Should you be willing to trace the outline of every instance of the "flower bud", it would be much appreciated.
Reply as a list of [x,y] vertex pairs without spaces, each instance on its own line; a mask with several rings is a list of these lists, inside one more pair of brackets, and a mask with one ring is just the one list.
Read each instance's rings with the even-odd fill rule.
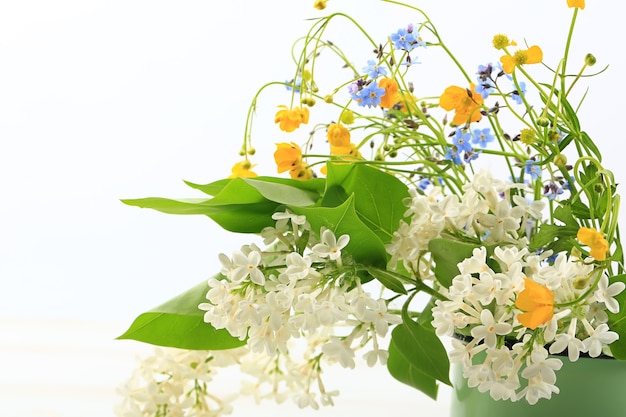
[[545,127],[549,126],[550,124],[550,120],[546,117],[539,117],[536,122],[538,126]]
[[256,151],[256,149],[252,147],[248,148],[247,151],[248,155],[255,155]]
[[310,71],[305,69],[305,70],[302,71],[302,77],[303,81],[307,82],[312,79],[312,75]]
[[585,64],[588,66],[592,66],[596,63],[596,59],[594,55],[590,53],[588,53],[585,57]]
[[557,154],[554,158],[554,164],[558,167],[562,167],[566,166],[567,162],[567,156],[563,154]]
[[345,109],[342,113],[340,117],[340,120],[342,124],[348,125],[353,124],[355,120],[354,113],[350,110]]
[[332,104],[334,100],[334,99],[333,95],[329,94],[325,96],[324,96],[323,100],[325,100],[323,101],[329,104]]

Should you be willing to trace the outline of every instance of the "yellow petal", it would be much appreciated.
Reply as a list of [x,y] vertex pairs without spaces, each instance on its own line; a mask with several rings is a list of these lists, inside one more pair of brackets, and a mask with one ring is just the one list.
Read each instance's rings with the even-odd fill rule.
[[536,46],[531,46],[527,51],[528,57],[526,63],[529,64],[534,64],[542,62],[543,57],[543,53],[540,47],[535,45]]
[[584,9],[585,7],[585,0],[567,0],[567,3],[568,7],[573,8],[577,8]]

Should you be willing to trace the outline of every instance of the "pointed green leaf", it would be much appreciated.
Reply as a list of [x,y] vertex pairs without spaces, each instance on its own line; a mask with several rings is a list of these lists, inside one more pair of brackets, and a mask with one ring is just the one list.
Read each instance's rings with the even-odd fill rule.
[[137,317],[126,332],[117,339],[130,339],[155,345],[195,350],[215,350],[235,348],[244,345],[246,342],[232,336],[225,330],[217,330],[203,320],[204,312],[198,308],[199,303],[206,302],[207,285],[205,281],[161,305]]
[[[454,277],[459,274],[459,270],[457,264],[467,258],[471,257],[475,248],[479,247],[479,245],[462,242],[443,238],[438,238],[429,241],[429,250],[432,254],[435,264],[435,275],[438,281],[446,288],[450,286]],[[490,253],[489,248],[487,253]]]
[[304,207],[288,206],[292,211],[297,214],[306,216],[308,221],[311,225],[314,232],[318,234],[322,227],[332,230],[338,238],[343,234],[347,234],[351,237],[348,246],[344,249],[345,253],[350,254],[356,262],[365,265],[372,265],[384,268],[387,261],[387,255],[385,247],[383,243],[375,233],[367,227],[356,213],[354,198],[352,195],[347,201],[337,207]]
[[419,372],[446,384],[451,385],[449,378],[449,361],[446,350],[441,341],[434,331],[429,330],[412,320],[403,314],[403,321],[401,325],[396,326],[392,332],[392,340],[399,354],[413,367]]
[[354,196],[356,212],[367,227],[373,231],[383,243],[388,243],[399,226],[400,221],[404,216],[406,209],[404,199],[410,196],[406,185],[396,177],[373,167],[363,164],[338,164],[328,163],[327,190],[323,202],[323,206],[338,205],[342,197],[344,201],[349,196]]
[[389,356],[387,362],[387,367],[391,375],[396,379],[401,382],[419,390],[435,400],[437,399],[438,387],[435,378],[430,377],[422,373],[407,360],[405,358],[399,351],[395,343],[394,339],[392,339],[389,346]]

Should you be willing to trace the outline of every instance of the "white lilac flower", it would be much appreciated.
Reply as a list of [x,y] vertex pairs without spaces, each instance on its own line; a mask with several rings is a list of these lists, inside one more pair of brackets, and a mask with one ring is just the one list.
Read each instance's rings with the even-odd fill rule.
[[518,207],[511,208],[509,202],[505,200],[500,200],[497,203],[492,213],[480,213],[475,216],[475,222],[481,227],[490,232],[488,236],[488,241],[493,242],[501,242],[506,240],[507,233],[515,233],[520,227],[520,221],[521,219],[520,210],[516,210]]
[[303,256],[296,252],[290,252],[286,257],[286,262],[287,268],[283,273],[288,277],[290,281],[294,281],[304,279],[315,271],[311,268],[312,263],[312,259],[307,255]]
[[609,330],[608,324],[603,323],[594,329],[584,318],[582,321],[590,336],[583,340],[583,344],[591,357],[596,357],[600,355],[604,347],[616,341],[619,337],[617,333]]
[[322,345],[322,350],[327,357],[336,360],[345,368],[355,369],[354,357],[355,355],[354,350],[348,346],[340,339],[336,337],[331,337],[329,341],[323,346]]
[[532,217],[536,219],[542,219],[542,212],[545,208],[546,204],[544,200],[531,200],[531,203],[525,198],[519,195],[513,195],[512,199],[516,206],[523,208],[524,211]]
[[623,291],[626,286],[623,282],[618,281],[613,283],[609,286],[609,279],[607,275],[603,275],[598,283],[597,291],[593,292],[598,302],[602,302],[606,305],[606,309],[615,314],[619,312],[620,306],[618,302],[614,297]]
[[[587,350],[581,340],[576,337],[576,331],[577,319],[573,318],[568,327],[567,332],[558,334],[554,338],[554,342],[549,346],[549,354],[557,354],[563,352],[566,348],[568,351],[568,357],[571,362],[577,361],[581,353],[587,351]],[[555,321],[554,318],[550,322]]]
[[229,276],[229,277],[232,282],[239,283],[249,276],[251,281],[258,285],[264,285],[265,281],[265,277],[263,273],[259,268],[261,264],[261,252],[253,250],[247,255],[240,251],[234,251],[232,255],[232,260],[234,267]]
[[458,196],[453,194],[445,196],[441,201],[429,204],[429,207],[431,212],[431,216],[430,220],[434,223],[447,223],[445,222],[453,223],[455,219],[459,216],[460,210],[460,202]]
[[463,368],[467,368],[471,366],[473,357],[487,348],[485,344],[480,344],[474,341],[467,342],[461,341],[455,338],[451,339],[452,348],[448,354],[451,363],[458,363],[462,364]]
[[485,309],[481,311],[480,318],[481,324],[472,328],[471,335],[478,340],[483,340],[487,347],[492,348],[496,348],[497,336],[500,335],[505,335],[510,333],[512,329],[512,325],[510,323],[502,322],[496,322],[492,313],[490,310]]
[[348,245],[350,239],[349,235],[345,234],[341,236],[337,239],[334,233],[329,229],[323,229],[321,235],[321,242],[313,246],[312,251],[314,254],[322,258],[327,258],[337,261],[339,264],[341,260],[341,250]]
[[509,269],[514,264],[521,262],[528,253],[528,249],[524,247],[525,248],[520,249],[514,246],[499,246],[494,249],[494,257]]

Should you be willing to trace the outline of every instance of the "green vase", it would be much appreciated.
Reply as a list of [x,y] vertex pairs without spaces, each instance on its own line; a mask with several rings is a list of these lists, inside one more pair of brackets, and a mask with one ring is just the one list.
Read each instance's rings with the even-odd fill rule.
[[553,393],[550,400],[541,399],[534,405],[530,405],[523,399],[517,402],[493,400],[488,393],[481,393],[475,388],[469,388],[465,379],[462,375],[462,365],[452,364],[452,380],[454,387],[452,394],[450,417],[557,417],[561,416],[576,417],[626,417],[626,361],[612,359],[580,357],[577,362],[571,362],[565,357],[559,357],[564,364],[558,372],[556,384],[560,391],[557,395]]

